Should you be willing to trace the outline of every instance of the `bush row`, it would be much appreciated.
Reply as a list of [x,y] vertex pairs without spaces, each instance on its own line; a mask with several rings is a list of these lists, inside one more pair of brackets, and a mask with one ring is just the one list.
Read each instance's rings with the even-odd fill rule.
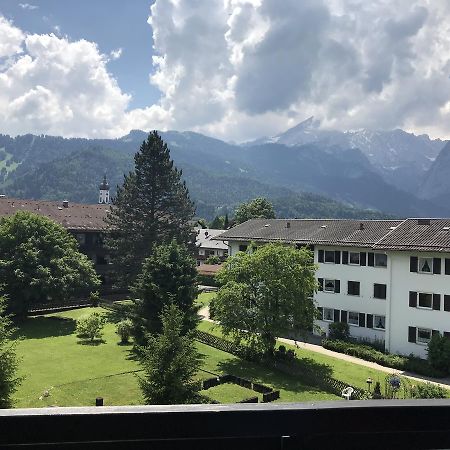
[[428,361],[412,356],[409,357],[391,354],[387,354],[375,349],[371,346],[352,342],[348,342],[340,340],[324,339],[321,346],[330,350],[349,355],[380,364],[380,365],[400,370],[409,371],[421,375],[439,378],[445,376],[445,373],[431,366]]

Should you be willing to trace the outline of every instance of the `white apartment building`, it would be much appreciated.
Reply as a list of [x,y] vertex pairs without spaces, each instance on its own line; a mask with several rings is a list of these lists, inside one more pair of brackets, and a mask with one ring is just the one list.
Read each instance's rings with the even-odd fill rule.
[[330,322],[347,322],[352,336],[385,342],[388,352],[407,355],[412,354],[425,358],[427,354],[427,344],[434,332],[450,337],[450,219],[363,220],[269,219],[254,219],[226,231],[219,237],[228,241],[230,255],[246,250],[249,243],[279,242],[297,246],[307,246],[314,251],[314,261],[318,265],[317,276],[319,288],[314,297],[322,319],[317,323],[327,334]]

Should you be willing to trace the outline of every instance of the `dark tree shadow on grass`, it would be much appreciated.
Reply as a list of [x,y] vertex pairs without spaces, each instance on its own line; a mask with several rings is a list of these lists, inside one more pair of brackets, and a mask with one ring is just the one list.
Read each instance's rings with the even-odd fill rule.
[[70,318],[56,317],[52,316],[48,317],[38,316],[27,318],[18,324],[18,330],[16,333],[16,337],[21,337],[25,339],[38,339],[70,335],[74,333],[76,328],[76,321]]
[[323,388],[316,385],[310,382],[310,378],[302,379],[301,375],[289,375],[278,370],[254,363],[249,362],[239,359],[234,359],[217,363],[218,370],[223,373],[230,374],[271,386],[276,389],[282,389],[298,393],[306,392],[315,393],[321,393],[325,392]]
[[96,339],[92,340],[88,339],[79,339],[77,342],[77,344],[81,345],[96,346],[107,343],[106,342],[106,341],[102,339]]

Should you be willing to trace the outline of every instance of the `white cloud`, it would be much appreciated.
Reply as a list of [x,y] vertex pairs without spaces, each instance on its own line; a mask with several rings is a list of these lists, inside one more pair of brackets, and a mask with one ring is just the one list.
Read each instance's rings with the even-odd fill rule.
[[22,43],[25,36],[21,30],[15,27],[7,20],[4,17],[0,16],[0,58],[7,58],[12,56],[22,51]]
[[150,80],[163,92],[160,106],[166,113],[167,125],[179,129],[191,128],[231,139],[244,139],[277,132],[311,115],[317,116],[325,126],[347,129],[364,127],[383,128],[405,127],[409,130],[450,137],[450,31],[447,22],[450,6],[447,0],[302,0],[202,0],[193,3],[187,0],[157,1],[151,8],[150,23],[153,29],[156,56],[154,60],[155,72]]
[[133,128],[190,129],[233,140],[243,140],[277,133],[311,115],[318,117],[324,126],[342,129],[402,127],[414,132],[429,132],[435,136],[450,137],[450,30],[447,23],[450,12],[448,0],[198,0],[156,0],[151,7],[150,23],[154,42],[153,71],[149,81],[161,91],[161,101],[146,108],[129,110],[130,96],[123,92],[107,68],[107,62],[121,57],[121,48],[114,50],[108,55],[102,55],[95,43],[84,41],[71,42],[66,38],[53,35],[28,35],[0,16],[0,120],[4,133],[40,132],[73,136],[120,136]]
[[34,10],[38,8],[38,6],[27,3],[19,3],[19,6],[23,9],[30,10]]
[[110,59],[112,60],[116,60],[120,58],[122,54],[123,51],[121,47],[110,52]]
[[3,19],[0,23],[0,36],[17,36],[7,42],[0,39],[2,55],[11,56],[0,70],[0,122],[2,126],[2,132],[11,134],[32,133],[42,133],[69,136],[106,136],[111,137],[126,133],[128,129],[124,125],[130,96],[122,92],[116,81],[107,70],[107,57],[101,54],[94,43],[83,40],[71,42],[66,38],[57,37],[53,34],[46,35],[24,34]]

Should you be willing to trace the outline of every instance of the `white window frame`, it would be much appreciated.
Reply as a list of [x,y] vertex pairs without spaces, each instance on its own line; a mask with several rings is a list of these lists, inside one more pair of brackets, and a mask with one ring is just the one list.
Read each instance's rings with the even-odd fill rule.
[[[359,327],[359,312],[351,311],[349,311],[347,321],[350,326],[355,326]],[[355,324],[350,322],[350,318],[351,314],[356,314],[357,318],[357,323]]]
[[[324,279],[323,284],[323,292],[334,293],[335,293],[335,280],[333,279]],[[328,281],[333,283],[333,289],[331,290],[326,289],[327,280]]]
[[[376,267],[387,268],[388,260],[387,254],[383,253],[374,253],[374,267]],[[386,265],[380,265],[376,263],[377,257],[378,256],[382,256],[380,255],[385,256],[386,260]]]
[[[361,296],[361,283],[359,281],[353,280],[348,280],[347,285],[347,295],[354,297],[358,297]],[[359,294],[353,294],[349,293],[349,284],[350,282],[355,283],[359,283]]]
[[[324,250],[324,263],[329,264],[335,264],[335,252],[332,250]],[[333,261],[327,261],[326,255],[328,254],[326,253],[332,253],[333,255]]]
[[[322,320],[328,322],[334,322],[334,309],[332,308],[326,308],[324,307],[323,309]],[[331,311],[331,314],[332,318],[330,319],[326,319],[325,316],[325,310]]]
[[[418,292],[417,295],[417,308],[422,309],[428,310],[432,310],[433,308],[433,294],[428,292]],[[420,295],[430,295],[431,297],[431,303],[429,307],[427,306],[420,306]]]
[[[433,274],[433,258],[431,257],[418,257],[418,273],[425,274]],[[421,270],[421,260],[429,260],[430,264],[429,263],[430,269],[430,271],[429,272]]]
[[[385,331],[386,325],[386,316],[380,315],[374,315],[373,318],[373,328],[377,330]],[[384,328],[381,328],[376,325],[377,321],[377,318],[384,318]]]
[[[432,329],[417,327],[416,330],[416,343],[422,345],[427,345],[431,339],[432,335]],[[428,331],[429,331],[430,337],[428,340],[420,340],[419,337],[419,330]]]
[[[360,264],[360,252],[349,252],[348,263],[350,265],[359,266]],[[358,262],[351,262],[351,255],[358,255]]]

